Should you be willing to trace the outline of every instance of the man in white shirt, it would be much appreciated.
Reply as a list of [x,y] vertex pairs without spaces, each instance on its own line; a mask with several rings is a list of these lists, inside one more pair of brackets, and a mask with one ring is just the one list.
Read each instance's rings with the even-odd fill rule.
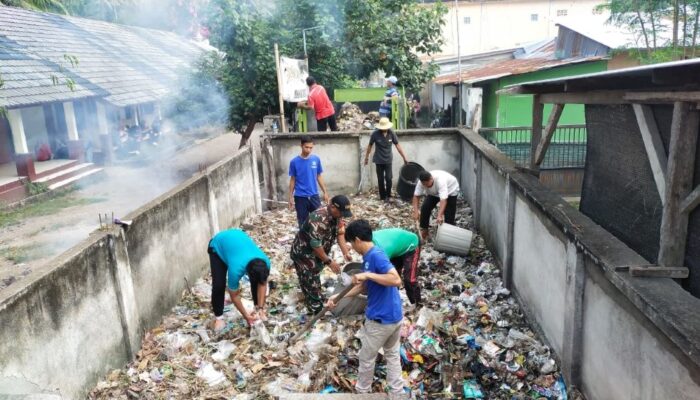
[[[433,209],[439,204],[437,219],[438,224],[445,222],[455,226],[456,206],[457,195],[460,189],[458,180],[453,176],[447,172],[439,170],[430,171],[422,171],[419,175],[419,181],[416,186],[413,199],[413,216],[415,220],[420,220],[421,240],[427,240],[430,217]],[[419,197],[426,196],[420,209],[420,214],[418,207]]]

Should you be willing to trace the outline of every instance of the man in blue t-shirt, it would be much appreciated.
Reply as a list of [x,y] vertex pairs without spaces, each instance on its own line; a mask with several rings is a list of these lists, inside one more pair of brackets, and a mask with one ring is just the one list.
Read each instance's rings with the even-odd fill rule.
[[313,140],[310,136],[306,135],[301,137],[301,154],[290,161],[289,170],[290,181],[289,186],[289,207],[296,209],[298,225],[301,227],[308,217],[309,213],[319,208],[321,203],[318,193],[318,186],[320,186],[324,195],[324,202],[328,203],[329,199],[328,193],[322,178],[323,169],[319,157],[311,154],[314,146]]
[[[363,292],[367,293],[366,319],[360,333],[362,347],[358,354],[359,366],[356,390],[360,393],[367,393],[371,392],[376,357],[380,348],[384,350],[384,355],[387,365],[387,379],[391,395],[402,395],[404,383],[402,376],[399,348],[402,313],[401,301],[398,288],[401,284],[401,278],[384,252],[372,243],[372,230],[367,220],[354,220],[345,229],[345,238],[355,251],[363,256],[364,272],[352,276],[354,286],[345,297],[351,297]],[[331,309],[335,307],[336,294],[328,300],[327,305]]]
[[[267,290],[267,281],[270,269],[270,261],[268,257],[245,232],[240,229],[228,229],[218,233],[210,240],[208,248],[212,278],[212,289],[211,300],[215,319],[213,329],[217,331],[224,328],[223,314],[226,286],[228,280],[228,290],[233,304],[250,326],[259,318],[265,318],[265,305]],[[246,273],[249,277],[253,301],[257,311],[252,314],[247,311],[241,302],[239,281]]]

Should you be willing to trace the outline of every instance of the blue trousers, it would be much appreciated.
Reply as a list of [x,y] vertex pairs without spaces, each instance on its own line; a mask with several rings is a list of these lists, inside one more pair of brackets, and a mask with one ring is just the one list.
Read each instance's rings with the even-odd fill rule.
[[307,219],[309,214],[317,209],[321,206],[321,201],[319,195],[314,195],[312,196],[305,197],[299,196],[294,196],[295,207],[296,211],[299,228],[301,228],[303,224]]

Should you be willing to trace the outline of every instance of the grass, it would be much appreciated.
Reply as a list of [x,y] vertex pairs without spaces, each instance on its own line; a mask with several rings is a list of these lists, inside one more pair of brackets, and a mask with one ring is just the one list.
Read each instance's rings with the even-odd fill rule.
[[0,211],[0,228],[18,224],[24,220],[29,218],[54,214],[65,208],[91,204],[107,201],[103,198],[79,198],[70,193],[66,193],[39,202],[26,205],[26,206],[8,211]]
[[30,245],[25,245],[21,246],[13,246],[0,248],[0,256],[15,264],[20,264],[46,255],[45,249],[40,246]]

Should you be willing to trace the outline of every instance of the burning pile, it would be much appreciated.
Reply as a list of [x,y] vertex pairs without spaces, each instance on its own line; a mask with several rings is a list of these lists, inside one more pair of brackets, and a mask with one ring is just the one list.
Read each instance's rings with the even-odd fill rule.
[[[232,305],[226,306],[227,329],[215,338],[205,325],[211,317],[208,278],[203,279],[190,289],[161,325],[146,334],[136,360],[123,369],[113,371],[93,389],[88,398],[213,398],[242,399],[269,398],[291,392],[352,392],[357,370],[359,342],[355,335],[362,323],[362,316],[345,317],[341,319],[324,318],[296,343],[287,347],[286,342],[308,319],[288,253],[297,225],[292,211],[281,209],[253,217],[243,226],[270,256],[273,267],[270,279],[274,281],[268,304],[269,321],[250,330]],[[529,327],[519,306],[502,285],[498,269],[480,237],[475,235],[469,256],[465,258],[439,253],[428,243],[421,253],[421,282],[425,307],[413,310],[401,289],[406,317],[401,332],[401,355],[406,385],[415,399],[459,397],[498,399],[567,399],[566,387],[548,347],[542,344]],[[355,216],[369,220],[376,229],[391,227],[413,228],[408,204],[385,205],[372,195],[352,198]],[[462,204],[458,211],[457,225],[471,229],[471,210]],[[377,364],[374,392],[383,391],[386,385],[384,363]],[[329,294],[337,284],[335,275],[326,270],[321,278]],[[332,253],[337,262],[343,262],[337,246]],[[249,292],[244,287],[244,303],[250,309]]]
[[352,103],[346,102],[341,107],[337,123],[340,131],[349,131],[370,130],[374,129],[374,125],[379,121],[379,113],[374,111],[368,114],[364,114],[358,106]]

